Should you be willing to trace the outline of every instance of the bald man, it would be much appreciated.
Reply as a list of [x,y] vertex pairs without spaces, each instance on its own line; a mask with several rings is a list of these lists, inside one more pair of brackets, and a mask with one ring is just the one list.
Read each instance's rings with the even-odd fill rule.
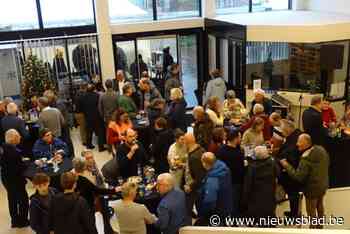
[[204,149],[207,149],[209,144],[210,144],[212,137],[212,132],[214,128],[214,126],[213,122],[212,122],[202,106],[196,106],[193,110],[193,116],[195,121],[193,125],[193,130],[197,143],[201,145]]
[[123,87],[128,83],[132,85],[134,91],[134,85],[133,81],[125,77],[125,71],[121,70],[117,70],[115,79],[113,80],[113,84],[112,86],[115,91],[120,95],[123,95]]
[[[301,159],[299,165],[296,169],[288,163],[286,159],[280,161],[281,165],[286,169],[286,171],[290,177],[300,182],[304,185],[304,194],[306,198],[306,208],[307,212],[310,217],[324,217],[324,210],[323,199],[326,192],[328,188],[329,178],[328,172],[329,164],[329,158],[328,154],[325,149],[321,146],[317,145],[313,145],[310,135],[306,134],[301,134],[298,139],[297,144],[298,149],[302,154]],[[310,228],[320,228],[320,226],[311,225]]]
[[225,163],[219,160],[216,160],[216,156],[212,152],[207,152],[202,155],[201,160],[203,166],[207,172],[206,176],[204,178],[201,182],[199,192],[199,198],[196,206],[198,213],[199,218],[195,225],[206,226],[210,224],[209,220],[212,215],[219,215],[222,219],[232,214],[232,200],[233,196],[232,189],[231,173],[229,168],[227,167]]
[[126,179],[132,176],[138,176],[138,168],[139,166],[143,168],[148,158],[144,149],[142,145],[137,140],[137,132],[132,129],[128,129],[126,132],[125,142],[121,144],[118,148],[117,153],[117,157],[119,164],[121,176]]
[[162,199],[158,206],[157,211],[158,219],[155,225],[160,229],[163,234],[175,234],[179,233],[179,229],[187,224],[186,221],[186,206],[185,195],[183,191],[174,188],[175,184],[175,180],[173,176],[169,173],[165,173],[159,175],[157,179],[157,188],[162,197]]
[[196,139],[192,133],[187,133],[184,137],[184,142],[187,149],[188,155],[188,164],[186,165],[185,176],[185,184],[184,189],[187,195],[187,207],[188,217],[192,217],[192,212],[194,203],[197,198],[197,191],[200,185],[201,180],[205,177],[206,171],[201,163],[201,159],[202,155],[205,151],[203,147],[196,143]]

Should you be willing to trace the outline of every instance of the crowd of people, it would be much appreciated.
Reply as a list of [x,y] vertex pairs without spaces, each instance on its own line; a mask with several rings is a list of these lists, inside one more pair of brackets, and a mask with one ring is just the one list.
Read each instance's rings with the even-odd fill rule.
[[[40,173],[31,178],[37,192],[29,200],[25,187],[26,181],[22,174],[25,167],[19,147],[29,135],[24,120],[18,117],[17,105],[10,101],[1,103],[1,130],[4,141],[0,162],[2,182],[7,190],[12,227],[24,227],[30,224],[34,231],[41,234],[46,234],[53,230],[55,234],[80,233],[97,233],[94,213],[100,210],[96,204],[100,195],[121,194],[122,199],[115,206],[121,233],[146,233],[146,224],[153,224],[164,234],[176,234],[182,226],[193,225],[208,226],[211,215],[239,217],[274,217],[277,203],[276,190],[279,185],[289,197],[290,209],[285,215],[292,217],[301,216],[300,201],[301,192],[305,196],[307,214],[312,217],[324,217],[323,199],[328,187],[329,156],[323,146],[327,130],[336,124],[335,114],[327,101],[318,97],[312,98],[311,105],[303,114],[304,133],[298,129],[292,119],[282,117],[279,112],[273,112],[271,100],[266,97],[263,90],[255,90],[252,107],[249,111],[236,96],[233,90],[226,91],[225,83],[218,73],[213,73],[213,79],[207,86],[205,106],[197,106],[192,110],[193,124],[187,122],[186,103],[179,79],[179,68],[176,64],[171,66],[169,76],[172,81],[166,83],[164,90],[159,90],[145,73],[137,84],[127,78],[122,70],[117,71],[116,79],[105,81],[106,92],[97,92],[93,84],[83,85],[76,97],[76,120],[79,127],[81,142],[87,149],[81,157],[75,156],[65,115],[66,108],[62,107],[52,91],[48,90],[33,105],[33,110],[38,111],[39,137],[32,148],[33,158],[37,164],[43,158],[61,159],[67,157],[73,158],[73,171],[62,173],[60,180],[60,193],[50,186],[50,176]],[[158,176],[156,186],[161,198],[156,214],[151,214],[145,206],[135,203],[138,186],[127,178],[140,175],[139,170],[148,165],[153,166]],[[99,152],[108,150],[113,154],[114,166],[110,168],[116,176],[109,178],[97,168],[91,149],[93,149],[93,133],[97,136]],[[144,146],[137,129],[138,121],[146,117],[149,124],[150,145]],[[350,107],[339,125],[345,130],[350,126]],[[106,232],[114,233],[109,224],[109,217],[105,209],[101,209],[104,219]],[[124,182],[121,186],[106,188],[104,182],[114,182],[121,177]]]

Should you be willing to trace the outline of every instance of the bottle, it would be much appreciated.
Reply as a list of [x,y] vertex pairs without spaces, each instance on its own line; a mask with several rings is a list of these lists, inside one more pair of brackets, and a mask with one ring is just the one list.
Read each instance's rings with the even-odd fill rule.
[[142,168],[140,164],[138,164],[137,167],[137,175],[141,177],[142,177]]

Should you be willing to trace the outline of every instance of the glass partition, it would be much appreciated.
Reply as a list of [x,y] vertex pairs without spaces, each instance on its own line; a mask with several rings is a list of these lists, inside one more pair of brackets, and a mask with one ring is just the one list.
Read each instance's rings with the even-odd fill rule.
[[199,0],[161,0],[157,1],[157,18],[160,19],[185,18],[188,17],[196,17],[200,16],[199,4]]
[[342,42],[331,42],[315,44],[266,42],[247,42],[247,65],[246,82],[251,88],[254,79],[262,79],[262,86],[264,89],[313,92],[323,93],[332,99],[344,99],[349,59],[349,41]]
[[282,10],[288,10],[289,4],[289,0],[253,0],[252,3],[252,11],[255,12],[263,11]]
[[153,21],[153,4],[152,0],[109,0],[109,11],[110,19],[111,23],[127,22],[149,21]]
[[246,13],[249,12],[249,1],[251,0],[216,0],[216,13],[220,15],[221,14],[242,13]]

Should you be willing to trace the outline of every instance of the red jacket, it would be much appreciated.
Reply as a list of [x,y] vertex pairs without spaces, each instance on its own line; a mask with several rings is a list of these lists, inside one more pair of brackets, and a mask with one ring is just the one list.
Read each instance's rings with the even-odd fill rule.
[[337,118],[336,119],[336,114],[333,108],[331,107],[330,107],[326,110],[322,110],[322,119],[324,124],[328,127],[329,127],[329,123],[332,122],[336,122]]

